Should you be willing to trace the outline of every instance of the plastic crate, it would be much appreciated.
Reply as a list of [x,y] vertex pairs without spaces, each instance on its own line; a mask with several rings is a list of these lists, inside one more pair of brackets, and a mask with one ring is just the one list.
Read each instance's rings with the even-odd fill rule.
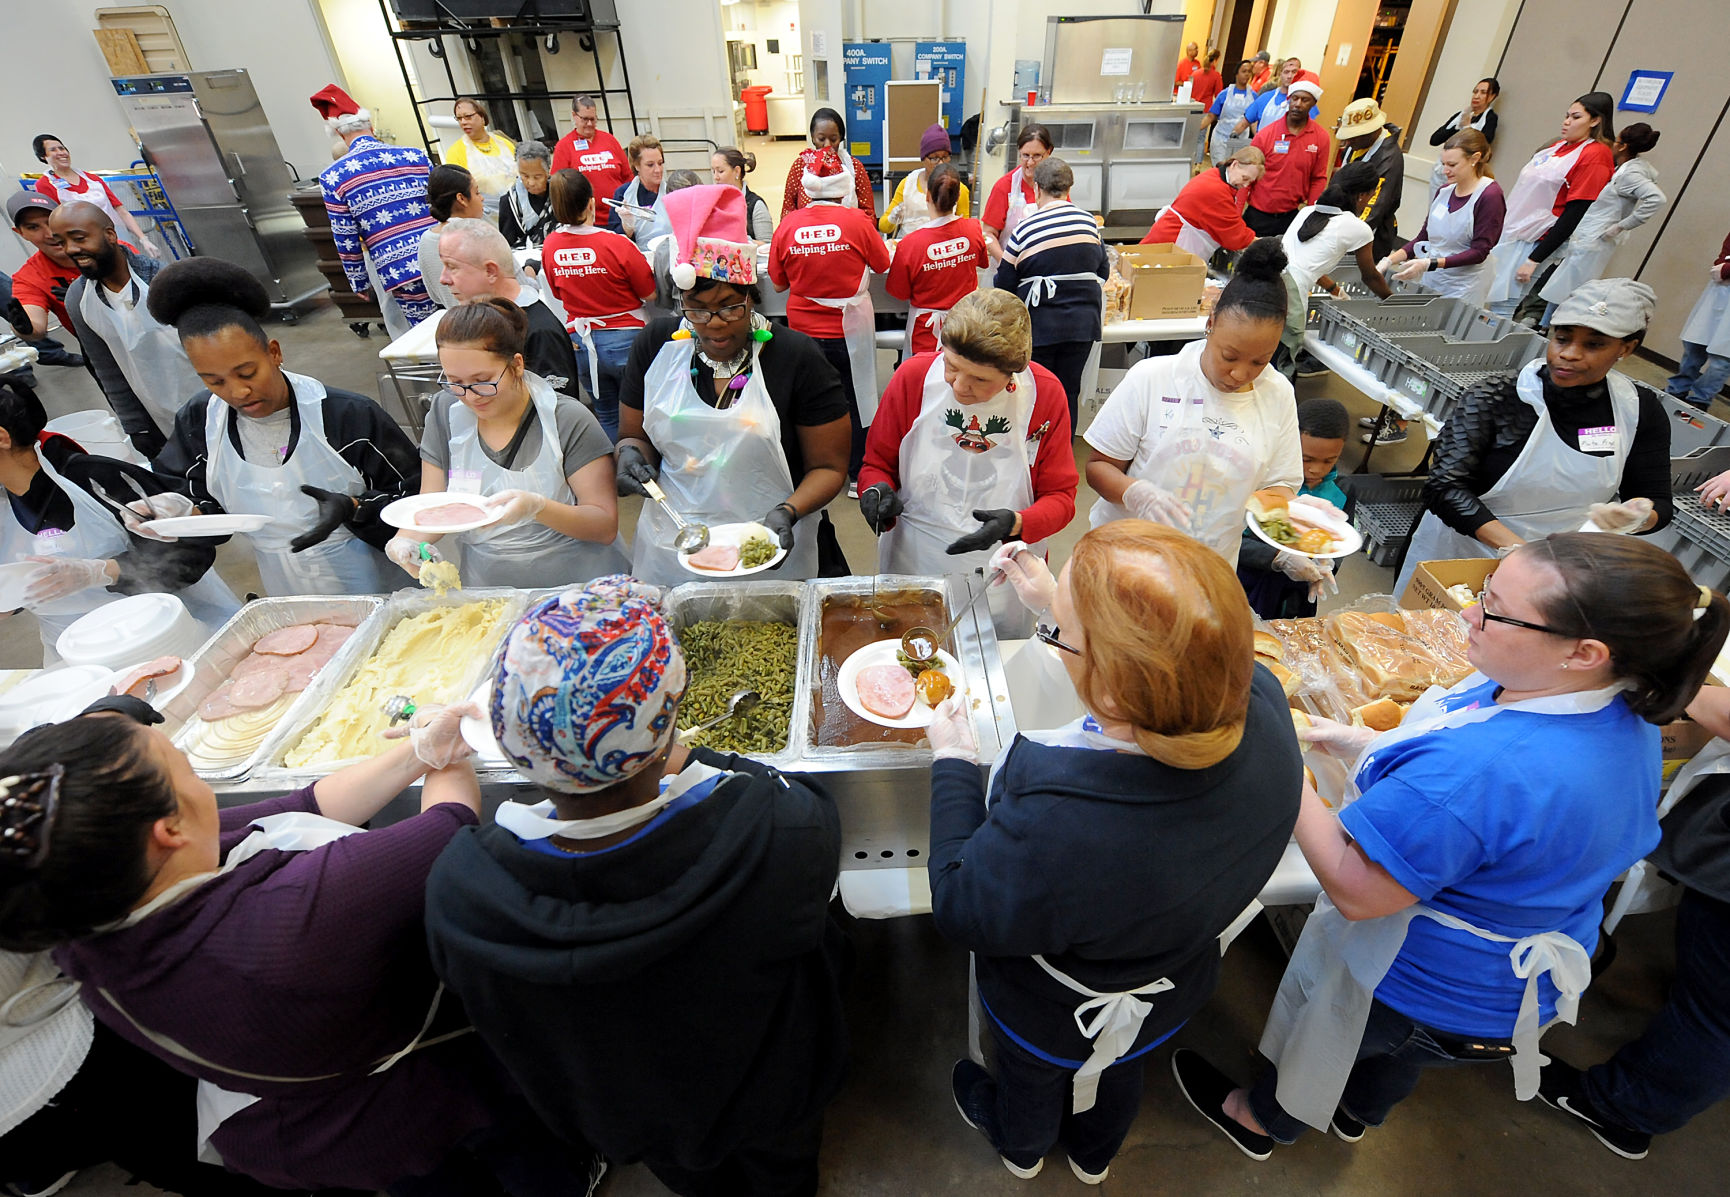
[[1383,335],[1397,337],[1408,335],[1441,335],[1456,341],[1473,342],[1497,341],[1520,326],[1460,298],[1413,293],[1392,295],[1387,299],[1330,301],[1341,316]]
[[1341,475],[1336,481],[1353,498],[1352,521],[1365,538],[1365,554],[1373,564],[1390,568],[1397,561],[1414,528],[1422,508],[1422,491],[1428,477],[1407,477],[1370,474]]
[[1686,455],[1697,450],[1730,443],[1730,424],[1703,412],[1682,400],[1666,394],[1659,394],[1669,418],[1672,458]]
[[1684,567],[1695,582],[1722,592],[1730,591],[1730,516],[1703,507],[1691,489],[1673,493],[1674,517],[1672,523],[1649,538],[1654,543],[1669,550]]
[[1530,330],[1519,329],[1496,341],[1478,342],[1454,341],[1441,335],[1405,336],[1390,341],[1400,357],[1401,368],[1384,381],[1422,406],[1425,412],[1444,422],[1450,409],[1465,389],[1482,380],[1515,371],[1544,352],[1545,340]]

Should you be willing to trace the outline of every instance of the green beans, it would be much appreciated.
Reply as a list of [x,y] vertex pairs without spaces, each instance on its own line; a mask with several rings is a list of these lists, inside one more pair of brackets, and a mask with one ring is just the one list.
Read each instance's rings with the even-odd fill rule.
[[729,697],[740,689],[755,689],[763,696],[757,709],[691,738],[690,744],[718,751],[760,755],[777,753],[787,747],[797,672],[798,632],[792,624],[738,620],[693,622],[678,633],[690,678],[679,716],[680,726],[689,727],[726,713]]
[[741,546],[740,566],[744,568],[754,568],[771,560],[779,551],[779,546],[767,537],[760,535],[755,535],[745,540]]

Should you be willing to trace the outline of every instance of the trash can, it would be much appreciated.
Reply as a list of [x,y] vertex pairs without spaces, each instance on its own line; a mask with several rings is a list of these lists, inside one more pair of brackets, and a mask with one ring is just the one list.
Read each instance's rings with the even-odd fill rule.
[[774,89],[769,85],[753,85],[741,88],[741,96],[745,109],[747,131],[754,134],[767,134],[769,129],[768,111],[765,97]]

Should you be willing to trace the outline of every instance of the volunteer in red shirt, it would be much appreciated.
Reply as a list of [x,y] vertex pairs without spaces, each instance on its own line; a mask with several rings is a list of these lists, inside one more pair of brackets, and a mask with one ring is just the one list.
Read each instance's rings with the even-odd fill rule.
[[621,144],[611,133],[599,129],[595,100],[586,94],[573,99],[573,129],[556,143],[550,170],[577,169],[588,179],[600,206],[599,215],[603,223],[608,214],[607,199],[620,187],[635,178]]
[[1289,84],[1285,120],[1262,127],[1250,144],[1263,152],[1266,162],[1265,174],[1250,188],[1244,221],[1259,236],[1282,236],[1299,209],[1316,203],[1325,185],[1331,156],[1331,140],[1327,132],[1309,116],[1324,93],[1318,83],[1300,78]]
[[856,480],[864,449],[863,427],[869,426],[878,405],[874,313],[869,291],[870,274],[888,272],[891,258],[870,211],[843,205],[854,179],[832,146],[820,152],[800,183],[810,205],[785,214],[772,237],[767,272],[776,291],[792,291],[787,303],[788,326],[814,338],[847,387],[853,438],[848,477]]
[[[1067,396],[1059,380],[1032,359],[1032,323],[1027,309],[1011,292],[993,289],[971,293],[956,304],[943,325],[940,351],[913,356],[896,371],[868,437],[866,461],[860,477],[860,510],[878,539],[879,572],[929,576],[987,567],[1000,543],[1016,541],[1043,558],[1047,541],[1073,519],[1078,478],[1071,441]],[[1024,638],[1032,632],[1032,617],[1006,585],[988,592],[999,637]]]
[[[1200,105],[1205,119],[1214,100],[1224,88],[1223,76],[1216,66],[1221,56],[1219,50],[1210,50],[1207,56],[1205,66],[1195,71],[1190,78],[1191,88],[1191,101]],[[1204,120],[1203,126],[1198,132],[1197,144],[1191,160],[1199,163],[1207,148],[1209,133]]]
[[72,165],[70,151],[63,141],[51,134],[39,134],[33,140],[33,149],[38,160],[49,167],[49,171],[36,180],[36,190],[58,204],[79,200],[91,203],[104,210],[118,229],[125,229],[154,257],[156,250],[136,220],[106,183],[96,175],[76,170]]
[[1197,42],[1192,41],[1186,47],[1186,56],[1179,64],[1176,70],[1175,81],[1175,86],[1180,87],[1196,73],[1202,69],[1202,64],[1199,59],[1200,48]]
[[1269,51],[1261,50],[1254,55],[1252,60],[1255,65],[1249,85],[1252,91],[1259,92],[1264,88],[1272,76],[1272,70]]
[[1192,179],[1157,217],[1141,244],[1172,243],[1206,261],[1221,247],[1234,253],[1243,249],[1256,237],[1242,216],[1247,191],[1265,172],[1264,152],[1253,145],[1240,148],[1222,165],[1210,169]]
[[1511,317],[1528,291],[1541,260],[1563,242],[1614,175],[1614,98],[1606,92],[1592,92],[1580,97],[1567,108],[1558,139],[1538,151],[1523,168],[1507,196],[1502,236],[1490,259],[1493,273],[1487,305],[1496,314]]
[[1033,173],[1038,164],[1053,153],[1053,142],[1050,132],[1042,124],[1030,123],[1022,128],[1017,140],[1018,164],[1015,170],[999,178],[990,190],[983,213],[982,226],[988,251],[993,264],[1002,257],[1002,246],[1011,231],[1037,208],[1038,193],[1033,181]]
[[611,441],[618,440],[618,390],[635,335],[645,326],[647,314],[642,304],[655,294],[655,281],[646,259],[630,238],[595,226],[597,199],[587,177],[573,168],[555,172],[549,185],[555,226],[542,245],[542,261],[549,284],[562,309],[577,349],[578,375],[593,400],[595,415]]
[[954,214],[962,184],[957,170],[944,164],[930,171],[926,191],[935,219],[898,242],[886,283],[888,294],[909,303],[907,356],[935,352],[945,315],[957,301],[976,290],[978,272],[987,262],[980,222]]
[[73,327],[63,300],[67,290],[81,275],[49,227],[50,212],[59,205],[39,193],[21,191],[7,198],[6,208],[15,232],[36,249],[12,277],[12,293],[30,322],[29,339],[35,341],[47,336],[50,315],[69,332]]
[[789,169],[784,189],[782,215],[807,206],[811,199],[804,190],[802,181],[824,150],[831,150],[838,155],[852,182],[851,189],[838,201],[849,207],[857,207],[875,216],[875,200],[869,176],[863,164],[852,158],[847,149],[845,124],[842,117],[833,109],[824,107],[817,110],[811,118],[809,129],[810,145],[801,151]]

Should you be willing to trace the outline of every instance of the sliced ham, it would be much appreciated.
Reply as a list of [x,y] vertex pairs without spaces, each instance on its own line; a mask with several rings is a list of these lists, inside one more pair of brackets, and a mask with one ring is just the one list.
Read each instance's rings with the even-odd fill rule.
[[179,670],[184,663],[182,658],[175,656],[164,656],[124,671],[111,687],[110,693],[116,695],[130,695],[141,699],[145,697],[147,683],[150,679],[167,676]]
[[329,623],[315,624],[318,632],[317,647],[322,649],[328,646],[332,653],[355,634],[356,629],[352,626]]
[[740,560],[741,550],[737,545],[713,544],[687,556],[686,560],[692,568],[710,571],[721,572],[731,571],[737,568]]
[[286,692],[297,693],[305,689],[328,662],[328,657],[322,657],[318,648],[315,648],[288,660],[285,665]]
[[317,628],[309,623],[282,628],[267,634],[259,639],[252,648],[255,653],[282,656],[293,656],[310,648],[318,637]]
[[253,653],[244,658],[233,667],[229,674],[229,680],[237,680],[263,672],[269,672],[281,667],[284,657]]
[[198,714],[208,722],[217,722],[240,712],[241,708],[233,704],[230,697],[234,682],[225,682],[207,696],[199,705]]
[[228,683],[228,702],[240,710],[254,710],[268,706],[288,691],[289,669],[285,667],[276,671],[259,673]]
[[413,515],[416,527],[428,529],[447,528],[471,523],[486,517],[487,512],[480,507],[470,503],[454,502],[424,508]]
[[914,679],[907,669],[897,663],[866,667],[858,672],[856,684],[860,702],[867,710],[884,718],[898,719],[906,715],[912,708],[916,695]]

